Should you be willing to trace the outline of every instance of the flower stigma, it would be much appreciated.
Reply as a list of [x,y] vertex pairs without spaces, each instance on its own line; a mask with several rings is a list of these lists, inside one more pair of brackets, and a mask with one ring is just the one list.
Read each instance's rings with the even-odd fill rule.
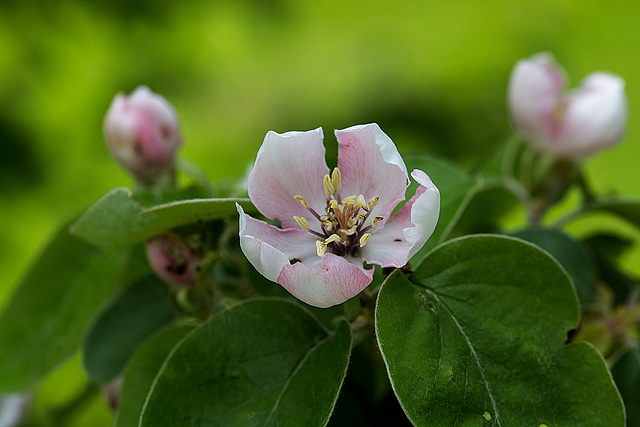
[[372,197],[368,203],[363,195],[352,195],[342,198],[340,194],[341,186],[341,171],[336,166],[331,175],[323,176],[323,186],[326,197],[325,214],[321,215],[309,206],[305,198],[299,194],[293,197],[318,220],[320,232],[312,229],[308,221],[304,217],[294,216],[295,221],[303,230],[311,233],[321,239],[316,241],[317,256],[322,257],[327,252],[342,256],[358,256],[360,248],[364,247],[371,236],[370,232],[384,217],[380,216],[374,217],[370,225],[365,225],[373,209],[378,203],[379,197]]

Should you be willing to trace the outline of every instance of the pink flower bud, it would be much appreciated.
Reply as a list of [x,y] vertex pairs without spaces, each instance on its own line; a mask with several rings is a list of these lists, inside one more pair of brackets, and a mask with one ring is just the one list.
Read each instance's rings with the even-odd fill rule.
[[578,160],[619,142],[625,134],[627,122],[627,103],[624,91],[624,82],[621,78],[609,73],[600,72],[591,74],[584,79],[580,87],[571,92],[566,92],[565,75],[550,54],[542,53],[517,63],[511,75],[509,86],[508,101],[513,124],[517,131],[541,152],[548,152],[562,158]]
[[107,144],[115,159],[141,182],[148,185],[156,183],[162,176],[173,170],[175,154],[182,141],[177,114],[164,97],[153,93],[145,86],[140,86],[128,97],[122,93],[116,95],[105,117],[104,128]]
[[157,275],[168,284],[179,287],[189,287],[195,284],[196,278],[202,259],[201,255],[191,248],[183,238],[174,234],[165,234],[148,240],[146,246],[147,257],[152,268]]

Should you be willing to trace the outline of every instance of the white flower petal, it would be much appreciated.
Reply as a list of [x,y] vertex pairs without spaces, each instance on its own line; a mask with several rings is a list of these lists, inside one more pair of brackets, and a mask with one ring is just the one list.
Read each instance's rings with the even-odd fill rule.
[[322,179],[329,171],[325,161],[325,149],[322,141],[323,137],[322,128],[306,132],[290,132],[279,134],[272,131],[268,132],[258,153],[254,168],[248,178],[248,194],[254,204],[262,214],[269,218],[278,219],[284,228],[294,228],[298,225],[292,216],[309,217],[310,213],[293,197],[299,195],[305,198],[311,207],[318,212],[323,211],[325,204],[325,197]]

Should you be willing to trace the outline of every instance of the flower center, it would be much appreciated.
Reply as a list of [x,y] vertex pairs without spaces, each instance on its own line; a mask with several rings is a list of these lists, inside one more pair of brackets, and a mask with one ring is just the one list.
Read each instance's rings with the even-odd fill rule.
[[374,217],[370,225],[364,226],[380,198],[375,196],[367,202],[362,194],[358,195],[352,195],[342,198],[340,194],[341,186],[341,171],[336,167],[330,176],[326,174],[323,179],[323,184],[326,197],[325,213],[321,215],[311,208],[303,196],[297,195],[293,197],[300,202],[316,219],[319,223],[320,232],[313,230],[304,217],[294,216],[295,220],[302,229],[311,233],[321,239],[316,241],[317,253],[321,258],[327,251],[342,256],[358,256],[360,248],[364,247],[371,235],[370,231],[384,218],[380,216]]

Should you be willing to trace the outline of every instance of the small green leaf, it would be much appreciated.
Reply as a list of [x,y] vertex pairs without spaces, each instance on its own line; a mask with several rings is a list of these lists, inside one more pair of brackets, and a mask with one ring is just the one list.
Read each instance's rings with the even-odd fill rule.
[[627,414],[627,427],[634,427],[640,426],[640,352],[636,349],[634,350],[630,349],[621,354],[612,367],[612,374],[624,401]]
[[187,333],[195,326],[182,324],[170,326],[162,330],[145,342],[131,359],[127,366],[118,400],[117,412],[114,422],[115,426],[125,427],[138,425],[144,403],[154,380],[163,363],[172,350]]
[[248,199],[196,199],[176,201],[146,208],[133,198],[132,192],[128,189],[121,187],[114,189],[107,193],[90,207],[73,225],[71,229],[73,234],[95,244],[102,245],[121,246],[139,242],[170,229],[202,221],[208,221],[238,214],[234,203],[239,203],[249,212],[256,211]]
[[581,302],[583,306],[593,305],[597,303],[596,288],[596,278],[593,263],[588,253],[582,244],[560,231],[553,229],[532,228],[519,231],[514,236],[535,244],[551,254],[564,268],[573,281]]
[[120,373],[131,356],[146,339],[160,328],[175,319],[176,315],[170,297],[168,286],[154,275],[150,275],[132,284],[119,295],[104,309],[90,329],[83,343],[83,364],[90,379],[99,384],[104,384],[112,380]]
[[191,333],[169,356],[154,382],[141,416],[140,426],[225,425],[261,426],[270,425],[325,425],[332,411],[345,375],[351,348],[351,333],[349,325],[343,321],[331,335],[305,310],[297,304],[283,300],[261,299],[245,302],[217,315]]
[[0,316],[0,391],[19,391],[27,388],[73,353],[80,341],[85,329],[98,309],[125,280],[127,266],[130,259],[130,251],[105,251],[68,234],[66,224],[52,240],[32,265]]
[[379,294],[376,315],[377,337],[394,390],[407,416],[417,425],[477,425],[528,426],[550,425],[585,426],[624,426],[624,412],[621,401],[602,357],[591,345],[585,343],[564,345],[567,331],[577,326],[579,314],[575,293],[566,274],[554,260],[531,244],[510,237],[482,235],[452,240],[435,249],[411,277],[414,285],[398,270],[386,280]]
[[[432,157],[425,153],[410,153],[404,157],[408,170],[418,169],[427,173],[439,190],[441,196],[440,213],[437,225],[432,235],[420,251],[412,258],[411,263],[415,266],[420,264],[430,250],[448,237],[472,196],[477,183],[474,179],[456,165],[443,160]],[[407,194],[414,194],[417,184],[413,182]]]

